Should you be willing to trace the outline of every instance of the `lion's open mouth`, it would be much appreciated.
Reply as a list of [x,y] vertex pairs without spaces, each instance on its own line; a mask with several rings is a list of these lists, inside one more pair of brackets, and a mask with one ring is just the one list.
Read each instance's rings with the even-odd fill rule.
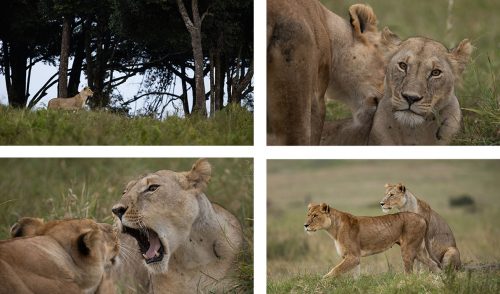
[[144,258],[146,263],[148,264],[156,262],[160,262],[164,257],[165,249],[163,245],[156,232],[149,228],[141,229],[141,230],[124,226],[123,227],[123,233],[128,234],[136,239],[138,243],[140,252]]

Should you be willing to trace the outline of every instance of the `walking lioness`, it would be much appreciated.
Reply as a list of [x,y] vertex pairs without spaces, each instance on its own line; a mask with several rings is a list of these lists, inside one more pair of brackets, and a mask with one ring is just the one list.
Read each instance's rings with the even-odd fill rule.
[[455,239],[450,227],[442,217],[437,213],[425,202],[419,199],[410,192],[402,183],[395,185],[385,184],[386,191],[385,196],[380,203],[382,210],[386,213],[390,212],[392,208],[396,208],[403,212],[407,211],[416,213],[424,217],[428,223],[429,227],[429,237],[430,245],[429,249],[433,255],[439,260],[443,268],[450,266],[456,269],[461,266],[460,254],[456,245]]
[[361,257],[383,252],[396,244],[400,244],[405,273],[411,273],[415,258],[426,265],[434,272],[440,272],[439,263],[433,260],[426,250],[429,246],[426,235],[427,227],[425,219],[417,214],[408,212],[374,217],[355,216],[332,208],[326,203],[320,204],[308,204],[307,218],[304,227],[307,232],[314,232],[322,229],[326,231],[334,241],[337,252],[344,260],[323,277],[337,276],[359,266]]

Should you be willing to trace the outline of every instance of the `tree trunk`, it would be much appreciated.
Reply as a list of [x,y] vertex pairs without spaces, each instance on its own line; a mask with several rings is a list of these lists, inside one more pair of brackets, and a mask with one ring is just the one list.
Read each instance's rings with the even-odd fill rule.
[[68,71],[69,49],[70,45],[71,25],[70,20],[68,16],[64,16],[63,19],[62,35],[61,46],[61,50],[59,70],[58,89],[58,97],[64,98],[68,98]]
[[91,42],[91,22],[92,21],[88,20],[84,22],[84,39],[86,67],[87,67],[86,72],[87,70],[87,85],[93,90],[95,90],[94,83],[93,85],[94,77],[94,70],[92,53]]
[[11,42],[10,53],[11,77],[11,84],[10,89],[8,93],[9,104],[14,107],[18,108],[22,108],[26,107],[27,100],[26,93],[26,63],[28,56],[28,45],[20,42]]
[[215,94],[215,63],[215,53],[216,49],[211,47],[210,52],[210,56],[209,60],[210,66],[210,73],[209,77],[210,81],[210,114],[212,117],[215,113],[215,103],[216,99]]
[[205,116],[207,114],[205,102],[206,101],[205,96],[203,65],[203,56],[201,32],[201,28],[203,17],[200,17],[198,9],[198,0],[191,0],[192,10],[192,21],[189,17],[183,2],[183,0],[177,0],[178,7],[187,29],[191,37],[191,43],[193,51],[194,62],[195,70],[194,74],[195,76],[196,94],[194,98],[194,102],[193,113],[198,113]]
[[81,34],[78,39],[75,54],[69,79],[68,88],[68,97],[72,97],[78,93],[82,69],[83,61],[85,58],[85,48],[84,44],[85,44],[84,40],[85,38],[84,34]]

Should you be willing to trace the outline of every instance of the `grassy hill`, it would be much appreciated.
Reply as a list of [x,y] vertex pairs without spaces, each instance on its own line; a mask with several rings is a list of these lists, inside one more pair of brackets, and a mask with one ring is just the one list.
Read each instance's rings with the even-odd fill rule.
[[[500,269],[491,272],[474,270],[448,274],[435,275],[425,272],[404,277],[400,249],[397,245],[383,253],[361,258],[361,278],[356,280],[349,276],[324,280],[320,278],[341,261],[329,236],[324,231],[306,235],[303,229],[308,203],[326,202],[336,209],[358,215],[374,216],[383,214],[379,204],[385,193],[384,184],[403,182],[412,193],[424,200],[447,221],[454,233],[463,263],[471,270],[489,264],[500,265],[500,251],[497,246],[500,239],[500,199],[497,194],[500,189],[500,161],[495,160],[324,160],[270,160],[268,164],[267,272],[268,276],[268,293],[498,293],[500,289]],[[469,194],[476,204],[464,207],[454,207],[449,204],[451,198]]]
[[209,119],[194,116],[186,118],[170,117],[162,121],[147,117],[138,117],[132,118],[102,111],[68,111],[38,110],[34,111],[20,110],[4,107],[0,108],[0,145],[253,145],[253,114],[237,106],[230,106]]
[[[0,239],[8,238],[10,226],[19,218],[24,216],[41,217],[47,219],[76,218],[93,218],[101,222],[113,223],[111,208],[120,199],[125,185],[131,180],[144,173],[164,169],[179,171],[188,171],[196,158],[180,159],[165,158],[159,159],[8,159],[0,159],[0,190],[4,191],[0,196]],[[212,166],[212,178],[205,193],[210,200],[221,205],[238,217],[243,228],[246,245],[239,258],[239,271],[235,273],[239,283],[238,290],[245,294],[253,290],[253,159],[208,159]]]
[[[478,0],[474,1],[460,0],[453,1],[452,9],[448,12],[448,5],[450,1],[434,1],[430,0],[410,1],[390,0],[392,1],[360,1],[371,5],[379,20],[379,28],[386,26],[403,39],[413,36],[425,36],[441,42],[449,48],[456,46],[461,40],[468,38],[475,48],[472,56],[472,60],[464,73],[462,85],[456,88],[456,93],[462,109],[463,119],[462,129],[452,143],[454,145],[500,145],[500,94],[497,79],[500,75],[500,52],[499,48],[500,24],[500,1],[492,0]],[[328,8],[344,18],[348,18],[347,10],[350,5],[361,2],[354,0],[321,0]],[[327,111],[327,120],[331,120],[350,117],[349,110],[339,103],[330,102]]]

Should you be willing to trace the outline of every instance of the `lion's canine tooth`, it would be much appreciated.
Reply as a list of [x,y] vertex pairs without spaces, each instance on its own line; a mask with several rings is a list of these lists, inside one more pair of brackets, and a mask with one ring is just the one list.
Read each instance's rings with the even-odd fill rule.
[[155,257],[159,257],[160,254],[156,251],[155,253]]
[[145,258],[143,259],[148,259],[146,254],[142,254],[142,256]]

